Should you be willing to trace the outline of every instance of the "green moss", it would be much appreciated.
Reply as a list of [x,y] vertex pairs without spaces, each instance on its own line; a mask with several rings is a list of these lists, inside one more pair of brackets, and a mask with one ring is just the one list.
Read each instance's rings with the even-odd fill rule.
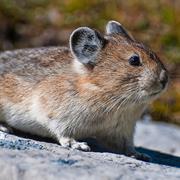
[[146,30],[150,27],[150,23],[149,23],[148,19],[144,19],[140,21],[139,21],[137,25],[137,28],[140,32],[142,30]]
[[1,0],[0,7],[0,9],[1,13],[8,17],[15,19],[21,17],[23,14],[24,10],[19,6],[14,2],[16,1],[8,0]]
[[178,34],[174,34],[170,33],[169,34],[165,34],[165,35],[161,37],[161,39],[163,46],[175,46],[180,45],[179,38],[177,35]]
[[167,61],[169,61],[169,63],[171,63],[180,64],[180,48],[178,47],[175,47],[171,48],[167,48],[164,52],[164,53],[166,57]]
[[153,117],[154,120],[164,121],[176,123],[176,124],[180,125],[180,115],[176,115],[180,112],[180,92],[179,92],[174,88],[173,90],[173,88],[170,90],[163,96],[159,99],[154,102],[151,107],[151,113]]
[[162,19],[164,23],[173,24],[174,22],[175,17],[173,16],[175,15],[174,11],[174,7],[172,6],[165,5],[167,6],[163,6],[161,10],[161,13]]

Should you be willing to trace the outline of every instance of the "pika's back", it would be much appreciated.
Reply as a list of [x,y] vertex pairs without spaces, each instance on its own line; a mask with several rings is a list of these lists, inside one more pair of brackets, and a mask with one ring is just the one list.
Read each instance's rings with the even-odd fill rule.
[[1,76],[7,74],[13,74],[18,76],[26,80],[31,81],[38,81],[42,79],[44,77],[50,75],[57,74],[62,72],[64,67],[66,67],[71,61],[71,55],[69,49],[65,47],[42,47],[44,48],[25,49],[21,49],[13,51],[8,51],[0,53],[0,74]]

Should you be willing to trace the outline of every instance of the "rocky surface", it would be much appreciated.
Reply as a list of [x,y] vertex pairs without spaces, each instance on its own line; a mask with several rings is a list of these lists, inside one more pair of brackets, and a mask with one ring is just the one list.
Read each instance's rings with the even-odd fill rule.
[[180,179],[180,154],[180,128],[170,125],[160,124],[149,122],[139,122],[137,126],[137,130],[135,138],[135,144],[142,147],[136,148],[140,151],[149,154],[152,158],[152,162],[145,162],[137,160],[118,154],[114,154],[106,151],[101,148],[92,140],[88,141],[94,152],[83,152],[76,150],[71,150],[60,147],[58,144],[50,142],[45,142],[34,137],[36,140],[8,134],[0,132],[0,180],[62,180],[86,180],[104,180],[115,179],[132,180],[136,179],[140,180],[142,179],[151,180],[166,179],[170,180],[172,179],[176,180]]

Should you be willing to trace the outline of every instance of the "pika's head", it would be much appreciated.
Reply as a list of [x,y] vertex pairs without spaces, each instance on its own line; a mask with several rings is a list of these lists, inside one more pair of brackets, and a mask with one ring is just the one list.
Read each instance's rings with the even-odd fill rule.
[[147,102],[153,99],[159,95],[166,87],[168,82],[168,77],[166,69],[156,54],[151,50],[142,44],[134,40],[122,26],[121,24],[115,21],[109,21],[106,27],[106,32],[105,37],[95,30],[85,27],[81,27],[75,30],[72,34],[70,38],[70,46],[71,52],[74,57],[74,62],[76,70],[83,78],[86,78],[86,81],[80,81],[83,83],[88,84],[86,91],[93,91],[94,94],[99,93],[103,94],[103,97],[108,97],[114,101],[118,99],[119,103],[126,102],[130,103]]

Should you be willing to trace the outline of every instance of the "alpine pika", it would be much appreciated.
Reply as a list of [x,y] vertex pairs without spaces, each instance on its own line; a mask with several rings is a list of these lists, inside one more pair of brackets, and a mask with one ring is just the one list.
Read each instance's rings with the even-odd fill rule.
[[94,137],[106,146],[114,150],[139,159],[148,160],[147,156],[136,152],[133,143],[133,137],[136,121],[141,115],[145,107],[153,100],[160,95],[167,85],[168,77],[166,69],[155,53],[142,44],[135,41],[122,26],[122,25],[115,21],[109,21],[106,27],[106,33],[104,36],[95,30],[85,27],[81,27],[72,32],[69,42],[70,48],[60,47],[56,47],[29,49],[25,49],[13,51],[7,51],[0,54],[0,101],[1,117],[0,121],[11,127],[22,131],[41,136],[51,137],[55,139],[63,146],[86,151],[90,149],[86,142],[78,142],[79,139],[90,137]]

